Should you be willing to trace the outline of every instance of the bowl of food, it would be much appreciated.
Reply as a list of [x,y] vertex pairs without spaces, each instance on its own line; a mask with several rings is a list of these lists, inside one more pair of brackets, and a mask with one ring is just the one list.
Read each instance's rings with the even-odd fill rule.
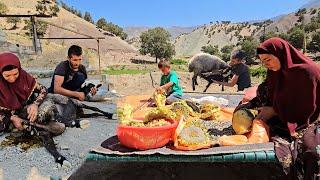
[[170,119],[156,119],[148,122],[144,122],[143,119],[132,119],[130,123],[125,125],[120,123],[117,128],[117,135],[120,142],[123,145],[130,148],[141,150],[153,149],[165,146],[173,137],[176,128],[178,124],[177,121]]

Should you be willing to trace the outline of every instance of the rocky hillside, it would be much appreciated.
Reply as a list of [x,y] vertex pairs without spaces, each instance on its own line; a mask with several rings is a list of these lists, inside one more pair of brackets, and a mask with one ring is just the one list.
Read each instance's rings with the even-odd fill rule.
[[[128,27],[124,28],[124,30],[128,35],[127,42],[131,45],[137,48],[141,47],[140,46],[139,38],[142,32],[144,32],[151,28],[149,27]],[[198,27],[189,27],[171,26],[173,27],[169,27],[165,28],[169,33],[171,36],[171,40],[173,41],[179,36],[183,34],[187,34],[192,32],[193,30],[197,28]]]
[[[270,19],[262,22],[240,23],[221,22],[218,24],[208,24],[200,27],[194,30],[190,33],[181,35],[177,37],[174,43],[177,57],[188,57],[193,55],[201,51],[201,47],[210,45],[214,46],[217,45],[220,49],[226,45],[236,45],[243,37],[250,36],[254,36],[258,41],[260,37],[264,32],[264,26],[266,33],[270,32],[270,31],[282,33],[286,33],[292,28],[296,26],[299,21],[301,14],[294,12],[289,14]],[[305,24],[309,23],[312,17],[316,16],[315,10],[319,11],[317,7],[320,7],[320,0],[313,0],[301,8],[307,8],[303,15]]]
[[254,35],[256,33],[260,30],[259,26],[247,24],[246,23],[240,24],[234,24],[227,22],[225,23],[215,24],[211,24],[205,25],[196,29],[192,32],[188,34],[181,35],[177,37],[174,43],[176,51],[176,56],[181,57],[191,56],[199,52],[200,52],[202,46],[212,45],[213,46],[217,45],[220,49],[226,45],[236,45],[241,37],[250,36]]
[[[138,53],[136,49],[125,41],[118,37],[110,36],[111,34],[100,29],[96,28],[96,26],[60,7],[60,11],[58,12],[57,17],[36,19],[42,21],[52,23],[59,26],[70,29],[74,31],[96,37],[104,37],[105,39],[100,41],[100,48],[102,63],[103,65],[114,64],[123,64],[130,63],[131,58],[138,56]],[[53,66],[60,60],[65,59],[67,47],[72,44],[77,44],[83,47],[86,53],[86,59],[92,68],[96,68],[98,64],[97,48],[97,44],[96,40],[75,40],[70,39],[66,40],[41,40],[42,54],[35,55],[28,59],[25,64],[33,67],[46,65]],[[7,41],[16,44],[28,46],[32,46],[32,42],[29,36],[25,35],[30,31],[25,29],[25,23],[23,18],[18,24],[16,28],[12,30],[12,24],[7,22],[5,18],[0,18],[0,27],[5,32]],[[37,0],[21,0],[17,1],[7,0],[1,0],[8,8],[7,14],[35,14],[36,10]],[[48,24],[44,37],[85,37],[53,26]]]
[[[172,39],[173,40],[182,34],[184,34],[191,33],[196,27],[187,27],[174,26],[165,28],[170,34]],[[151,28],[149,27],[128,27],[124,28],[124,30],[128,35],[128,41],[131,41],[129,40],[134,39],[140,36],[141,33]]]

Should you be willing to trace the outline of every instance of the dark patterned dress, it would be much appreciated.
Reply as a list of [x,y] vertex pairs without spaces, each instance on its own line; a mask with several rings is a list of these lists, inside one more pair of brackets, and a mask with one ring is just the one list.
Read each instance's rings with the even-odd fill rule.
[[35,87],[27,101],[26,101],[21,109],[17,110],[12,110],[2,107],[0,107],[0,132],[7,131],[10,124],[10,120],[11,116],[20,116],[18,115],[22,112],[20,111],[26,110],[27,107],[32,104],[35,104],[39,106],[44,100],[47,94],[47,90],[45,86],[41,85],[40,83],[36,83]]
[[[320,128],[319,119],[313,122],[306,128],[297,131],[299,137],[295,138],[291,137],[287,125],[278,117],[274,117],[267,122],[270,128],[270,136],[275,145],[275,152],[277,157],[289,179],[320,179],[320,171],[319,167],[320,163]],[[257,90],[257,96],[247,103],[249,104],[239,105],[242,107],[251,109],[254,108],[266,106],[272,106],[268,98],[268,90],[266,84],[262,82],[259,86]]]

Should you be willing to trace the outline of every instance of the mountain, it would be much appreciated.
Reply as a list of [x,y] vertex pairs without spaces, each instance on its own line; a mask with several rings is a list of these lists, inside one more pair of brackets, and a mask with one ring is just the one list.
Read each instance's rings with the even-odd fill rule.
[[320,0],[310,0],[310,1],[301,7],[302,8],[310,9],[311,8],[319,8],[320,6]]
[[[201,47],[209,45],[216,46],[220,49],[227,45],[235,45],[244,37],[248,36],[252,36],[259,40],[259,38],[264,32],[264,27],[266,33],[270,31],[286,33],[297,24],[300,16],[298,12],[294,12],[289,14],[277,16],[267,21],[258,21],[243,23],[230,23],[208,24],[197,28],[190,33],[181,35],[176,38],[174,42],[177,57],[189,57],[201,51]],[[306,7],[306,11],[303,15],[306,24],[310,22],[312,17],[318,14],[317,13],[313,14],[313,10],[316,9],[318,13],[320,9],[319,4],[320,4],[320,0],[313,0],[304,5],[299,9]],[[319,6],[319,9],[315,8]]]
[[[170,27],[165,27],[166,30],[170,33],[171,37],[173,40],[180,35],[183,34],[189,33],[196,28],[197,28],[196,26],[192,27],[191,27],[174,26]],[[136,26],[138,27],[128,27],[124,28],[124,31],[128,34],[128,38],[129,40],[133,38],[139,37],[141,33],[147,31],[147,30],[152,28],[153,27],[140,26],[142,27]]]
[[194,30],[190,33],[181,35],[175,39],[174,43],[176,52],[176,56],[181,57],[189,57],[201,51],[201,47],[209,45],[216,46],[220,48],[224,47],[226,45],[236,45],[241,37],[247,36],[251,36],[261,29],[261,27],[247,23],[222,23],[218,24],[208,24],[200,27]]
[[[110,36],[110,33],[97,28],[94,24],[92,24],[64,9],[60,7],[57,17],[36,19],[46,22],[84,34],[95,37],[102,37],[106,39],[100,39],[100,49],[102,64],[103,66],[110,64],[124,63],[129,62],[131,58],[139,54],[136,49],[125,41],[118,37]],[[98,64],[97,44],[96,40],[65,39],[63,40],[41,40],[41,45],[43,50],[42,54],[33,57],[37,63],[28,62],[26,65],[35,66],[55,66],[56,61],[60,61],[66,58],[66,51],[69,46],[73,44],[77,44],[84,48],[86,58],[92,68],[97,68]],[[23,20],[17,25],[17,29],[12,30],[4,18],[0,18],[0,26],[4,31],[6,35],[7,41],[16,44],[28,46],[32,46],[32,41],[24,34],[29,31],[23,28],[25,25]],[[7,0],[0,0],[8,7],[9,11],[7,14],[36,14],[35,6],[37,5],[37,0],[21,0],[17,1]],[[44,37],[53,38],[62,38],[66,37],[70,38],[77,37],[86,37],[84,36],[52,26],[49,24]]]

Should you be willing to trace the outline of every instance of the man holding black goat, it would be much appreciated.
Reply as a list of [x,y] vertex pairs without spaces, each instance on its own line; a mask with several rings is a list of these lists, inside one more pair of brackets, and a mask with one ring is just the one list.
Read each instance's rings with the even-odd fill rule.
[[[79,100],[83,101],[86,99],[86,95],[84,92],[80,91],[82,85],[85,81],[87,78],[87,74],[85,66],[81,64],[82,60],[82,49],[81,47],[76,45],[72,45],[68,50],[68,60],[63,61],[57,65],[56,69],[55,69],[51,84],[51,87],[48,89],[49,93],[61,94],[62,95],[69,97],[75,98]],[[93,87],[92,86],[90,94],[95,95],[97,91],[97,87]]]
[[250,75],[249,68],[244,62],[245,53],[244,52],[240,50],[237,50],[232,53],[230,58],[231,60],[230,64],[231,68],[231,71],[233,75],[230,82],[226,82],[214,81],[213,82],[224,86],[233,87],[236,85],[238,86],[238,91],[242,91],[247,88],[251,87],[251,79]]

